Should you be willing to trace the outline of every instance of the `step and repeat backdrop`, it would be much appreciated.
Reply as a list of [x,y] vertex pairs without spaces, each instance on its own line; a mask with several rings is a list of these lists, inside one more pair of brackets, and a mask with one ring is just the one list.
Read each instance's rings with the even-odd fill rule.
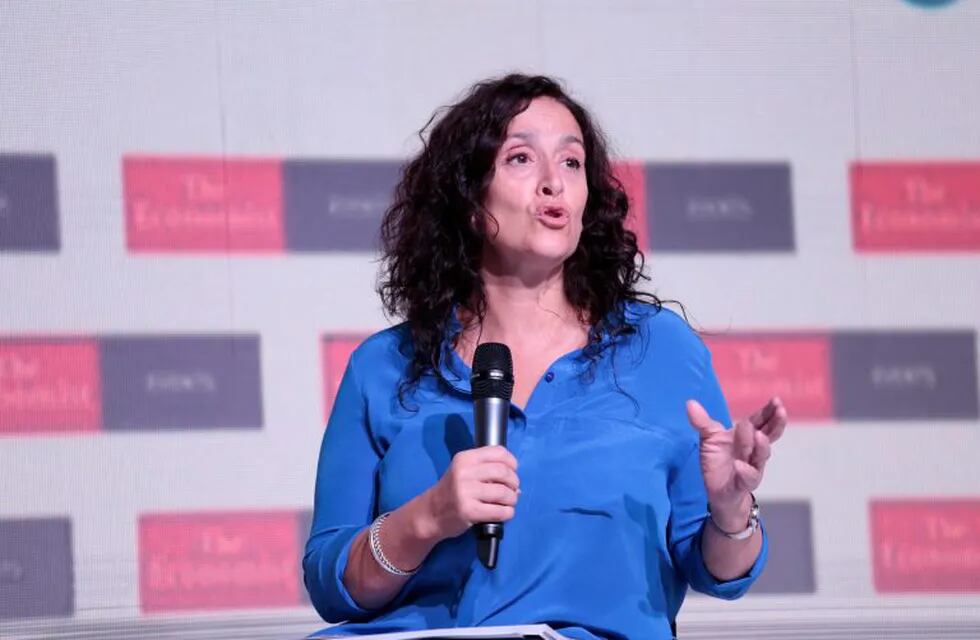
[[768,569],[747,597],[733,604],[692,595],[679,623],[693,637],[811,637],[837,629],[837,637],[912,637],[980,637],[980,629],[980,432],[977,334],[980,318],[980,2],[886,0],[634,2],[36,2],[0,0],[0,637],[150,637],[204,631],[213,637],[298,637],[319,627],[302,585],[300,558],[309,528],[317,450],[348,355],[365,336],[388,325],[375,294],[378,225],[405,159],[418,149],[417,131],[434,111],[480,79],[514,70],[554,74],[593,111],[613,143],[654,292],[681,300],[706,338],[733,415],[746,414],[777,393],[790,409],[792,424],[775,451],[760,498],[773,545]]

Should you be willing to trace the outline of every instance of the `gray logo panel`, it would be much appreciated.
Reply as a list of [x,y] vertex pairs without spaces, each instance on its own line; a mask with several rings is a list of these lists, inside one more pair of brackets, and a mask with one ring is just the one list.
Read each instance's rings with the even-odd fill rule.
[[9,154],[0,154],[0,250],[23,251],[58,251],[60,247],[60,235],[58,213],[58,202],[55,159],[53,155]]
[[815,583],[811,509],[808,501],[767,501],[760,505],[762,522],[769,540],[769,554],[766,567],[751,588],[751,594],[772,593],[814,593],[816,589]]
[[259,429],[263,426],[259,345],[259,336],[208,336],[110,336],[100,340],[103,398],[103,421],[105,430],[218,429],[224,428]]
[[286,242],[289,251],[376,251],[379,245],[379,232],[383,213],[391,203],[394,188],[400,176],[400,163],[392,161],[358,161],[286,160],[283,164],[283,190]]
[[977,368],[975,350],[976,335],[972,330],[956,331],[914,332],[908,331],[884,332],[840,332],[832,335],[832,363],[836,417],[843,419],[896,419],[949,418],[974,419],[978,418]]
[[74,576],[70,520],[66,518],[0,519],[0,620],[52,616],[71,616],[74,612]]
[[651,163],[646,166],[646,197],[650,248],[655,251],[792,252],[795,248],[790,169],[789,163],[747,163]]

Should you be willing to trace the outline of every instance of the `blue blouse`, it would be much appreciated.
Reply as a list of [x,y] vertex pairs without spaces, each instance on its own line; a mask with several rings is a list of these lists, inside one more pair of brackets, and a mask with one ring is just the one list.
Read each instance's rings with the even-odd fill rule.
[[377,610],[362,609],[341,582],[353,538],[380,513],[395,509],[435,484],[447,469],[454,454],[474,446],[470,369],[453,351],[440,372],[451,388],[426,375],[403,407],[395,392],[409,360],[398,348],[409,332],[405,323],[372,335],[353,353],[343,377],[322,443],[317,474],[313,522],[303,561],[305,581],[314,607],[327,622],[349,621],[329,633],[356,635],[432,628],[546,623],[571,638],[668,639],[687,588],[729,600],[743,595],[762,571],[769,550],[764,530],[762,551],[746,577],[718,582],[705,567],[699,543],[707,515],[697,433],[686,417],[685,400],[696,398],[713,418],[729,426],[731,420],[706,347],[686,323],[670,310],[630,302],[626,312],[639,331],[616,339],[592,368],[580,349],[557,359],[538,382],[524,408],[512,405],[508,426],[508,448],[518,459],[522,491],[513,519],[506,523],[497,568],[488,571],[478,560],[473,532],[440,542],[390,603]]

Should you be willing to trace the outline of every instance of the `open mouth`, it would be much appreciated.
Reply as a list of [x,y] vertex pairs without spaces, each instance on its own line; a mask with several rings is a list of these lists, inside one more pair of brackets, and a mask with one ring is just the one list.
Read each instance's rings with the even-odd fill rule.
[[538,209],[537,217],[542,223],[551,228],[559,228],[565,226],[569,219],[569,214],[564,208],[555,206],[549,206]]

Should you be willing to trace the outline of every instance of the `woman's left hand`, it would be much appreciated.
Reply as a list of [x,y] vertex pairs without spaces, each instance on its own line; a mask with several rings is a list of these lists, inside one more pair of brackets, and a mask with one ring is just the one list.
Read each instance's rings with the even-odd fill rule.
[[771,454],[771,444],[781,436],[787,423],[787,412],[779,397],[773,397],[765,406],[750,416],[737,422],[731,429],[727,429],[720,423],[712,419],[696,400],[687,401],[687,410],[690,423],[700,434],[700,462],[712,515],[719,520],[729,513],[734,521],[743,521],[750,504],[749,493],[756,490],[761,482],[765,465]]

